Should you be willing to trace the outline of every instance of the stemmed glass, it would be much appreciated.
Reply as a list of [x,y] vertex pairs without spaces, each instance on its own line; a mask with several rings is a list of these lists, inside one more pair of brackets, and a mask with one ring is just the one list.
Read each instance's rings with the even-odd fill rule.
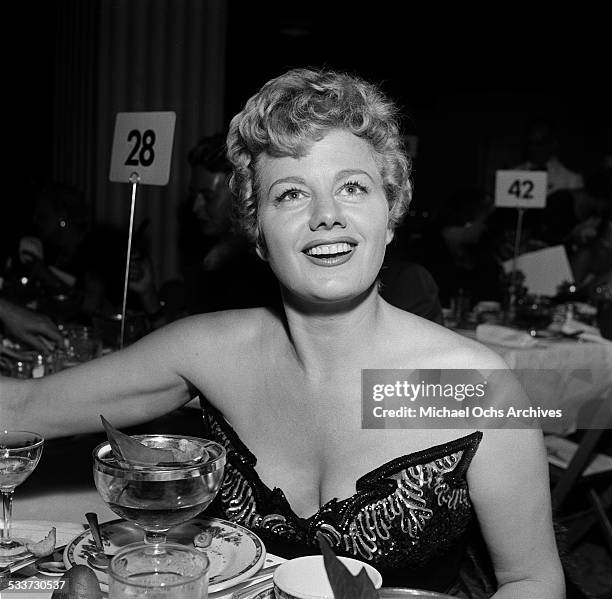
[[44,442],[43,437],[36,433],[24,431],[6,431],[0,431],[0,491],[3,503],[3,527],[0,533],[0,565],[6,565],[11,563],[17,558],[27,553],[24,543],[17,539],[11,538],[12,504],[14,489],[27,478],[37,465],[40,459]]
[[143,529],[145,542],[151,544],[165,543],[167,533],[172,527],[186,522],[200,513],[212,502],[222,482],[226,458],[225,449],[220,444],[204,439],[175,435],[139,435],[132,437],[148,446],[165,449],[186,450],[189,459],[182,461],[164,462],[155,466],[125,463],[118,460],[112,451],[109,441],[98,445],[93,452],[94,461],[93,470],[96,487],[102,498],[114,512],[123,518],[134,523]]

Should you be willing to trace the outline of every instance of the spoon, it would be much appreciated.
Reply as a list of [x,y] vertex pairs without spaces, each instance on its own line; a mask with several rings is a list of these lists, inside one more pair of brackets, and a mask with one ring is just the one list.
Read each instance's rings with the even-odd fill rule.
[[108,568],[112,556],[105,553],[100,531],[97,515],[96,513],[88,512],[85,515],[88,522],[93,539],[98,552],[99,553],[94,554],[87,558],[87,562],[94,568],[105,570]]

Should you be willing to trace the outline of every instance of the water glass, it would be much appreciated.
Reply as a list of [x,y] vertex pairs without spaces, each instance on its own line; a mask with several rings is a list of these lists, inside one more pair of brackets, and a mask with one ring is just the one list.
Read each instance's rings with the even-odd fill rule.
[[102,348],[100,340],[92,327],[77,325],[70,325],[65,330],[67,342],[67,352],[70,359],[64,363],[67,366],[87,362],[99,356],[100,352]]
[[210,563],[206,555],[187,546],[174,543],[162,543],[153,545],[144,543],[134,543],[123,548],[112,558],[109,568],[109,599],[135,599],[139,598],[154,599],[206,599],[208,595],[208,574]]

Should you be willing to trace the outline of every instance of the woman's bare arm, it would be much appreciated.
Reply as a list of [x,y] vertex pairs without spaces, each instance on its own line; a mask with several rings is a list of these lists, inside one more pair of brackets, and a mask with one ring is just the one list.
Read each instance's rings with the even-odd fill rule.
[[548,469],[542,437],[540,430],[515,429],[511,430],[486,430],[481,444],[468,472],[470,493],[493,563],[499,587],[494,599],[507,599],[519,597],[523,599],[562,599],[564,595],[564,579],[553,532],[551,510]]
[[483,373],[487,372],[487,405],[506,414],[504,418],[485,419],[474,425],[483,431],[483,438],[467,472],[469,491],[493,564],[499,588],[493,597],[497,599],[564,599],[564,578],[553,531],[548,465],[541,431],[535,422],[508,417],[510,406],[520,410],[529,407],[530,402],[518,380],[500,356],[478,343],[466,343],[461,339],[461,345],[454,348],[455,359],[461,368],[477,368]]
[[202,315],[177,322],[151,334],[123,350],[44,378],[24,381],[0,378],[0,418],[3,428],[36,430],[48,438],[95,431],[101,428],[99,414],[104,415],[114,426],[123,427],[147,421],[167,413],[189,401],[189,373],[196,368],[191,362],[197,355],[198,367],[204,371],[216,364],[215,352],[218,344],[212,341],[220,329],[219,317]]

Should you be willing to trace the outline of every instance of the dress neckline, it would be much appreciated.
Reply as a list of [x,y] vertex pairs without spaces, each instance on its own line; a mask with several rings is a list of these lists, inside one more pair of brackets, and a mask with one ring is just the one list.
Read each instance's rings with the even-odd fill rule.
[[455,477],[463,476],[469,465],[483,436],[482,432],[476,431],[464,436],[420,450],[408,453],[387,461],[361,476],[356,482],[356,492],[351,496],[341,499],[334,497],[322,504],[311,516],[301,517],[293,509],[283,490],[277,487],[271,489],[260,477],[256,469],[257,458],[246,445],[235,431],[231,424],[218,409],[201,396],[200,399],[202,410],[213,414],[215,420],[241,457],[241,461],[249,466],[252,473],[258,484],[272,496],[276,495],[284,505],[286,511],[298,521],[305,524],[315,519],[323,509],[333,504],[343,504],[354,500],[356,496],[365,491],[370,487],[410,467],[431,462],[461,450],[466,450],[454,472]]

